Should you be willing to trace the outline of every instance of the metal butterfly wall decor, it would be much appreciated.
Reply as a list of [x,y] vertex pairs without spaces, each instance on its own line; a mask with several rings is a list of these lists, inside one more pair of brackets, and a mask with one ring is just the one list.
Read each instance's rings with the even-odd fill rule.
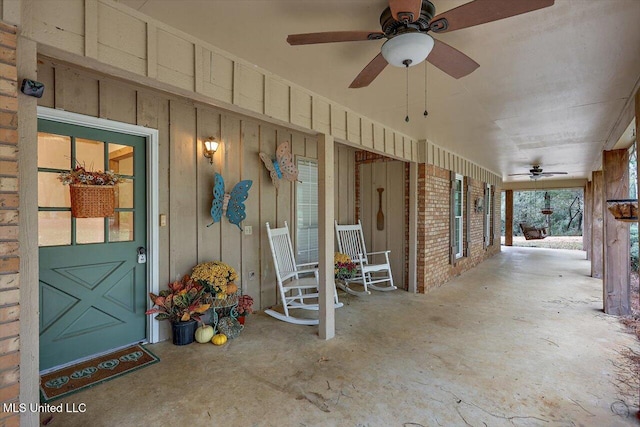
[[277,191],[279,187],[279,179],[285,179],[292,182],[298,180],[298,170],[293,160],[293,156],[291,152],[289,142],[285,141],[277,147],[275,159],[264,153],[259,153],[259,155],[268,170],[269,170],[272,181]]
[[243,180],[236,184],[230,193],[225,193],[225,187],[223,178],[219,173],[215,173],[211,214],[213,221],[209,226],[221,220],[222,216],[226,214],[229,222],[237,226],[241,230],[240,224],[246,217],[244,201],[248,198],[248,192],[252,185],[252,180]]

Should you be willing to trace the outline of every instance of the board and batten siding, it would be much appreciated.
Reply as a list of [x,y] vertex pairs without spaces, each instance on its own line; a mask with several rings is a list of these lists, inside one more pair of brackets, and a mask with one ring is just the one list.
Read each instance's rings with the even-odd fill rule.
[[276,124],[305,132],[319,132],[331,135],[338,141],[358,148],[374,150],[403,161],[418,161],[419,149],[417,140],[371,120],[353,111],[203,41],[112,0],[39,1],[34,0],[4,3],[1,11],[4,16],[19,15],[20,7],[30,10],[29,19],[22,22],[21,31],[23,36],[38,42],[38,53],[130,81],[136,81],[147,86],[252,117],[272,121]]
[[[368,252],[374,252],[390,250],[390,260],[394,283],[399,289],[406,289],[408,284],[404,283],[405,273],[405,213],[406,209],[405,196],[405,163],[398,161],[365,163],[358,166],[360,170],[360,213],[364,236]],[[379,207],[379,197],[378,188],[383,188],[382,197],[382,210],[384,217],[384,226],[382,230],[378,230],[376,220]],[[382,258],[376,258],[374,262],[382,262]]]
[[0,11],[4,19],[19,16],[21,7],[30,12],[29,19],[21,23],[21,35],[37,42],[39,53],[83,67],[88,67],[116,78],[132,81],[182,97],[306,133],[324,133],[333,136],[337,142],[359,149],[371,151],[398,160],[424,163],[455,171],[477,180],[500,186],[501,177],[451,151],[425,140],[419,141],[366,117],[203,41],[112,0],[79,0],[62,2],[31,0],[22,0],[18,2],[3,2]]
[[[238,271],[243,292],[254,296],[256,307],[262,309],[277,303],[275,275],[264,223],[279,227],[287,221],[295,234],[295,184],[281,179],[278,194],[258,155],[260,151],[273,155],[279,142],[290,141],[294,155],[312,159],[317,159],[317,138],[313,136],[176,97],[169,96],[149,89],[117,81],[44,58],[39,58],[38,78],[47,88],[38,105],[159,129],[159,213],[167,215],[167,226],[159,228],[160,248],[160,288],[188,273],[198,262],[221,260],[231,265]],[[225,180],[226,191],[230,191],[239,180],[248,179],[254,181],[245,204],[247,216],[242,225],[253,226],[252,234],[246,235],[225,219],[208,227],[212,220],[210,215],[214,172],[219,172]],[[353,148],[337,144],[335,150],[336,191],[335,216],[342,221],[353,221],[355,201],[354,175],[355,159]],[[202,155],[203,139],[213,135],[222,141],[212,164]]]

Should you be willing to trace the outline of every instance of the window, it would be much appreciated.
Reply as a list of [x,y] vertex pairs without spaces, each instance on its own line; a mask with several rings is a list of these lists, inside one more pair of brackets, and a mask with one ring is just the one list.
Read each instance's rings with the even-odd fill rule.
[[453,241],[453,252],[456,259],[460,258],[464,255],[463,248],[463,231],[464,227],[463,208],[464,204],[463,177],[462,175],[456,174],[453,182],[454,186],[453,195],[453,228],[454,232]]
[[489,246],[493,244],[493,232],[492,221],[493,217],[492,194],[492,186],[487,183],[485,191],[485,203],[484,201],[485,209],[485,246]]
[[318,260],[318,170],[317,161],[303,158],[297,158],[297,164],[300,182],[296,183],[296,249],[297,247],[296,259],[298,263],[314,262]]
[[[40,247],[59,246],[134,241],[134,189],[136,182],[134,171],[134,142],[123,144],[108,142],[111,137],[121,138],[114,133],[44,121],[39,121],[39,125],[49,131],[38,131],[38,238]],[[112,170],[124,179],[115,189],[115,215],[107,218],[72,218],[69,187],[63,184],[58,178],[61,172],[68,172],[77,165],[85,166],[89,170]],[[79,135],[94,135],[93,139],[84,138]],[[140,180],[138,191],[145,182]]]

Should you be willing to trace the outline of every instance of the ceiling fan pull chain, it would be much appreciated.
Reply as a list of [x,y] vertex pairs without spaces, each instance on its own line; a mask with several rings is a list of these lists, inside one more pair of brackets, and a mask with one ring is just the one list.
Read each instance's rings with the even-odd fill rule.
[[409,122],[409,114],[408,116],[409,108],[409,82],[408,69],[412,61],[409,59],[407,59],[402,62],[405,66],[406,74],[406,113],[405,122]]
[[425,59],[424,63],[425,65],[425,90],[424,107],[424,111],[423,116],[426,118],[428,116],[427,105],[427,96],[428,80],[427,73],[428,67],[428,63]]

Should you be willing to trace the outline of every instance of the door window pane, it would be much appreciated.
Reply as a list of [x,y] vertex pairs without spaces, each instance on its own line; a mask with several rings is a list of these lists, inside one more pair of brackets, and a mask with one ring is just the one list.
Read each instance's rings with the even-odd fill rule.
[[109,165],[108,169],[112,170],[118,174],[131,176],[134,175],[133,165],[134,153],[134,147],[110,143],[109,146]]
[[109,219],[109,241],[113,242],[134,241],[134,212],[115,212],[115,216]]
[[125,179],[115,186],[116,198],[115,197],[116,203],[115,208],[133,208],[134,189],[133,184],[133,180],[129,179]]
[[100,243],[104,242],[104,218],[76,218],[76,243],[79,244]]
[[41,168],[64,169],[71,169],[71,138],[68,136],[57,135],[53,134],[40,132],[38,135],[38,167]]
[[52,212],[40,211],[38,215],[39,246],[71,245],[71,214],[69,211],[61,212]]
[[69,187],[62,184],[62,182],[58,180],[58,173],[44,172],[38,172],[38,205],[41,207],[70,207],[70,194]]
[[86,139],[76,138],[76,158],[77,164],[84,167],[88,171],[104,170],[104,143],[97,141]]

